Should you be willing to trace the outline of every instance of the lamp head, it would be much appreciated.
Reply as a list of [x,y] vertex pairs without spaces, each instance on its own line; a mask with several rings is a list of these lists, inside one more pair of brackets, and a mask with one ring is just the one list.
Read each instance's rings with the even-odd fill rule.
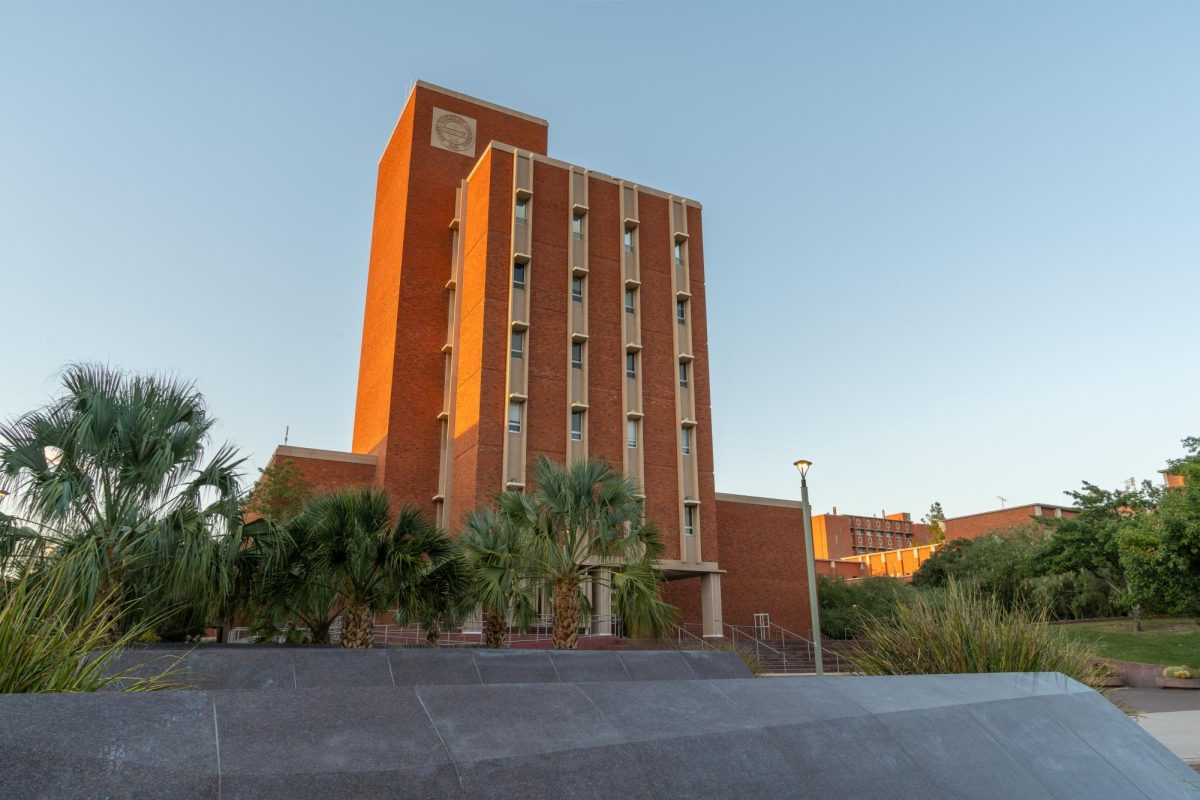
[[812,465],[812,462],[804,459],[794,461],[794,465],[803,477],[806,477],[808,471]]

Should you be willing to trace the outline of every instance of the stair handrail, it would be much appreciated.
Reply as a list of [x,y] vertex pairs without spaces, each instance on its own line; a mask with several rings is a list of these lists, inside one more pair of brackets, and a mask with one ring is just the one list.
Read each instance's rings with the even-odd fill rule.
[[[768,626],[772,629],[779,629],[781,643],[785,641],[787,637],[799,640],[807,645],[810,658],[815,659],[815,644],[812,640],[795,633],[771,621]],[[843,660],[836,650],[822,647],[823,660],[832,655],[834,671],[841,672],[842,664]]]
[[733,633],[731,639],[736,647],[739,636],[752,642],[755,649],[755,653],[756,657],[761,658],[761,649],[765,649],[777,655],[782,662],[783,671],[787,674],[788,660],[786,651],[779,650],[755,636],[742,629],[746,626],[738,626],[727,623],[723,623],[724,627]]
[[682,625],[676,624],[675,627],[678,649],[683,649],[683,643],[685,635],[690,640],[694,640],[699,643],[702,649],[710,648],[711,649],[720,649],[702,637],[695,634],[685,629]]

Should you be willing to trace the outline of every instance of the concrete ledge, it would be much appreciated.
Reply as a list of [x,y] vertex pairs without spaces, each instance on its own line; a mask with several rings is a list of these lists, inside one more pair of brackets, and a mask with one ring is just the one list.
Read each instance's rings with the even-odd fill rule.
[[114,694],[0,695],[0,759],[5,765],[5,799],[124,797],[225,798],[541,797],[794,798],[802,797],[1027,799],[1152,797],[1158,800],[1196,797],[1196,774],[1097,693],[1054,673],[995,675],[577,682],[349,687],[162,692],[145,695]]

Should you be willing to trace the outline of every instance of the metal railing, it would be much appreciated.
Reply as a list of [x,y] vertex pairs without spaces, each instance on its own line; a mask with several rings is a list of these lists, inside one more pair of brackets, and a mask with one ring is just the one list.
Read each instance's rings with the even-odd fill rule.
[[[748,625],[733,625],[725,622],[722,628],[725,640],[742,652],[755,657],[763,674],[812,674],[815,670],[815,646],[812,641],[769,621],[764,624]],[[828,648],[822,647],[824,670],[830,673],[848,671],[849,665],[838,653]],[[707,642],[687,628],[702,630],[702,626],[693,623],[680,626],[680,635],[685,634],[692,638]]]

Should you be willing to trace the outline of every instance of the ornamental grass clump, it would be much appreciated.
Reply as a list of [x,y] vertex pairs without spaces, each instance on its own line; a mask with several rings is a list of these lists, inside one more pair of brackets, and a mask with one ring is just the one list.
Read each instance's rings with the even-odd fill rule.
[[1090,681],[1093,654],[1083,646],[1069,641],[1050,625],[1045,610],[1022,607],[1006,608],[992,595],[984,595],[976,589],[954,581],[942,596],[935,598],[921,592],[908,604],[897,607],[888,617],[871,617],[864,621],[862,643],[847,655],[856,672],[869,675],[937,674],[1003,672],[1059,672],[1086,684]]
[[66,572],[59,564],[39,573],[26,574],[7,584],[0,584],[0,693],[65,692],[91,692],[111,685],[129,691],[144,691],[172,687],[171,679],[178,671],[173,663],[158,674],[147,676],[111,670],[114,660],[121,650],[155,629],[156,618],[132,624],[114,639],[112,633],[120,612],[111,596],[101,599],[82,615],[75,613],[74,598],[64,585]]
[[1168,666],[1163,671],[1163,677],[1167,678],[1188,680],[1195,678],[1195,672],[1192,668],[1185,666]]

